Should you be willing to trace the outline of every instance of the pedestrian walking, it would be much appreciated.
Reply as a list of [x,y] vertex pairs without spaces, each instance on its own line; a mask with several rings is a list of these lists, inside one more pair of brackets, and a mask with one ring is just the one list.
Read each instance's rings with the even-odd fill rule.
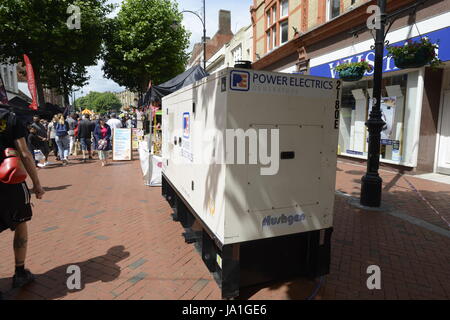
[[74,155],[75,137],[75,129],[78,124],[78,117],[76,114],[72,113],[66,120],[69,126],[68,130],[69,144],[69,153],[70,155]]
[[34,117],[33,115],[33,123],[30,125],[35,128],[37,132],[37,136],[40,138],[39,150],[41,150],[45,158],[44,164],[43,165],[44,167],[48,165],[48,156],[50,151],[49,148],[47,134],[47,130],[44,125],[43,125],[39,116],[35,115]]
[[82,153],[83,157],[82,161],[86,163],[86,152],[88,155],[89,159],[93,159],[92,156],[91,146],[92,144],[92,135],[95,128],[94,123],[90,120],[90,116],[88,115],[84,115],[78,126],[78,136],[81,146]]
[[[0,216],[0,232],[9,229],[15,232],[14,237],[13,246],[15,261],[15,270],[12,283],[14,288],[21,287],[34,280],[34,276],[25,266],[28,238],[27,222],[31,220],[32,216],[31,196],[25,180],[27,173],[33,184],[33,191],[37,199],[42,199],[45,192],[42,187],[39,180],[33,157],[28,148],[26,140],[27,134],[27,130],[25,126],[17,120],[16,116],[7,109],[0,105],[0,201],[1,205]],[[25,171],[21,168],[23,164]]]
[[107,122],[108,126],[110,126],[111,130],[110,144],[113,145],[114,141],[113,142],[114,133],[115,129],[119,128],[123,128],[122,121],[118,119],[115,113],[111,113],[110,118]]
[[131,129],[133,128],[132,121],[130,117],[129,117],[127,118],[126,119],[126,128]]
[[111,117],[106,123],[111,129],[113,135],[114,132],[114,129],[118,128],[122,128],[122,121],[118,119],[115,113],[113,113],[112,112]]
[[48,128],[48,121],[44,119],[41,119],[40,122],[47,131]]
[[[91,122],[92,126],[94,129],[95,131],[95,128],[98,124],[99,122],[99,118],[101,118],[97,115],[93,115],[91,119]],[[92,157],[94,157],[97,152],[96,147],[97,149],[97,141],[93,131],[93,144]]]
[[56,114],[49,123],[48,125],[47,134],[50,147],[52,150],[55,156],[57,161],[59,161],[58,148],[57,144],[56,143],[56,129],[55,129],[57,122],[58,118]]
[[40,167],[40,160],[36,159],[35,151],[41,150],[40,149],[41,141],[38,136],[36,128],[32,126],[29,126],[28,131],[27,140],[27,144],[31,154],[35,157],[34,158],[36,166]]
[[55,139],[58,146],[58,150],[60,157],[60,159],[63,163],[63,165],[67,165],[69,163],[68,160],[69,153],[70,147],[69,126],[68,122],[65,119],[63,114],[59,114],[58,116],[58,120],[55,128],[56,128],[56,137]]
[[97,143],[96,148],[98,151],[100,161],[101,159],[102,166],[106,166],[108,163],[108,153],[111,149],[111,135],[112,131],[110,126],[106,123],[104,119],[100,119],[99,124],[95,127],[94,131],[94,135],[96,139]]

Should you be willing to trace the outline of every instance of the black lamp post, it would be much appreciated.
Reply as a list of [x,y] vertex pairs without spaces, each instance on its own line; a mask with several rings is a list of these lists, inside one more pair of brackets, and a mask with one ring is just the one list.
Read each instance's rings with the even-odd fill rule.
[[[380,158],[381,136],[381,131],[385,123],[382,119],[381,105],[382,76],[384,49],[386,36],[396,19],[405,13],[415,14],[418,7],[423,5],[429,0],[418,0],[409,6],[400,9],[388,15],[386,13],[386,0],[377,0],[380,16],[380,28],[376,28],[375,45],[374,47],[375,51],[374,81],[373,89],[372,110],[366,123],[369,133],[368,143],[369,145],[367,167],[366,174],[362,177],[360,205],[371,207],[380,207],[381,203],[382,189],[382,180],[378,173]],[[363,27],[357,30],[351,32],[355,35],[367,27]],[[387,25],[387,31],[385,30]]]
[[381,15],[380,28],[376,29],[375,50],[374,83],[373,88],[373,96],[372,109],[368,120],[366,123],[369,133],[368,144],[368,157],[366,174],[362,177],[361,196],[360,201],[361,205],[372,207],[378,207],[381,205],[382,183],[382,179],[379,175],[378,170],[379,170],[381,139],[381,131],[385,123],[382,119],[381,106],[382,73],[385,38],[386,8],[386,0],[378,0],[377,3],[379,7]]
[[205,70],[206,72],[206,15],[205,0],[203,0],[203,20],[199,14],[193,11],[188,10],[184,10],[180,13],[185,13],[185,12],[194,14],[196,16],[199,18],[203,26],[203,67]]

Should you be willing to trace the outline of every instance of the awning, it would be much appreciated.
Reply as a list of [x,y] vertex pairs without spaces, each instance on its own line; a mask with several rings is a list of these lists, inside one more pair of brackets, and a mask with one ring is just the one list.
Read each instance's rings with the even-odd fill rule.
[[91,111],[87,109],[83,110],[81,113],[84,115],[91,115],[95,114]]
[[161,101],[162,97],[166,96],[205,77],[209,75],[200,65],[196,65],[181,74],[166,82],[157,86],[152,86],[146,93],[143,101],[144,105],[148,105],[152,102],[157,102]]

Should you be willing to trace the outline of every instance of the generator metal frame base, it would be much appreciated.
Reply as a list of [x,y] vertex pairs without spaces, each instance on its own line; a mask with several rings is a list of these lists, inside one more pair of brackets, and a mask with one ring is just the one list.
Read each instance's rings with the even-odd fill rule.
[[[224,245],[213,233],[163,173],[162,178],[162,194],[167,200],[173,209],[176,220],[180,222],[186,231],[184,235],[187,243],[194,243],[208,269],[213,275],[222,292],[222,298],[227,299],[239,297],[240,288],[251,286],[276,280],[286,280],[301,276],[312,278],[323,276],[329,273],[330,261],[332,227],[325,229],[293,234],[289,235]],[[203,230],[199,231],[191,229],[196,220]],[[197,236],[201,235],[201,239]]]

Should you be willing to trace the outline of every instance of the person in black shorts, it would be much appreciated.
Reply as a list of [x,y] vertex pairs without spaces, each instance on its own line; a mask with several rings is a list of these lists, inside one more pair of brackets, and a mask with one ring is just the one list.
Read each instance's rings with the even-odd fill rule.
[[[5,184],[0,181],[0,232],[9,229],[15,232],[13,244],[15,260],[15,273],[13,279],[13,288],[21,287],[34,280],[34,276],[29,270],[25,269],[25,261],[27,248],[28,236],[27,226],[26,222],[31,220],[32,216],[31,199],[30,192],[25,182],[17,184]],[[42,199],[45,192],[42,187],[39,180],[33,157],[28,148],[26,139],[27,135],[27,128],[16,119],[15,115],[7,110],[7,107],[0,105],[0,152],[3,153],[5,148],[13,148],[17,151],[26,170],[33,183],[33,191],[37,199]],[[3,160],[2,154],[0,158],[0,164]]]
[[92,135],[95,127],[93,123],[90,119],[89,115],[84,115],[78,126],[78,137],[80,141],[82,152],[83,158],[82,162],[86,162],[86,152],[88,153],[89,159],[92,159],[92,153],[91,149],[92,141]]

